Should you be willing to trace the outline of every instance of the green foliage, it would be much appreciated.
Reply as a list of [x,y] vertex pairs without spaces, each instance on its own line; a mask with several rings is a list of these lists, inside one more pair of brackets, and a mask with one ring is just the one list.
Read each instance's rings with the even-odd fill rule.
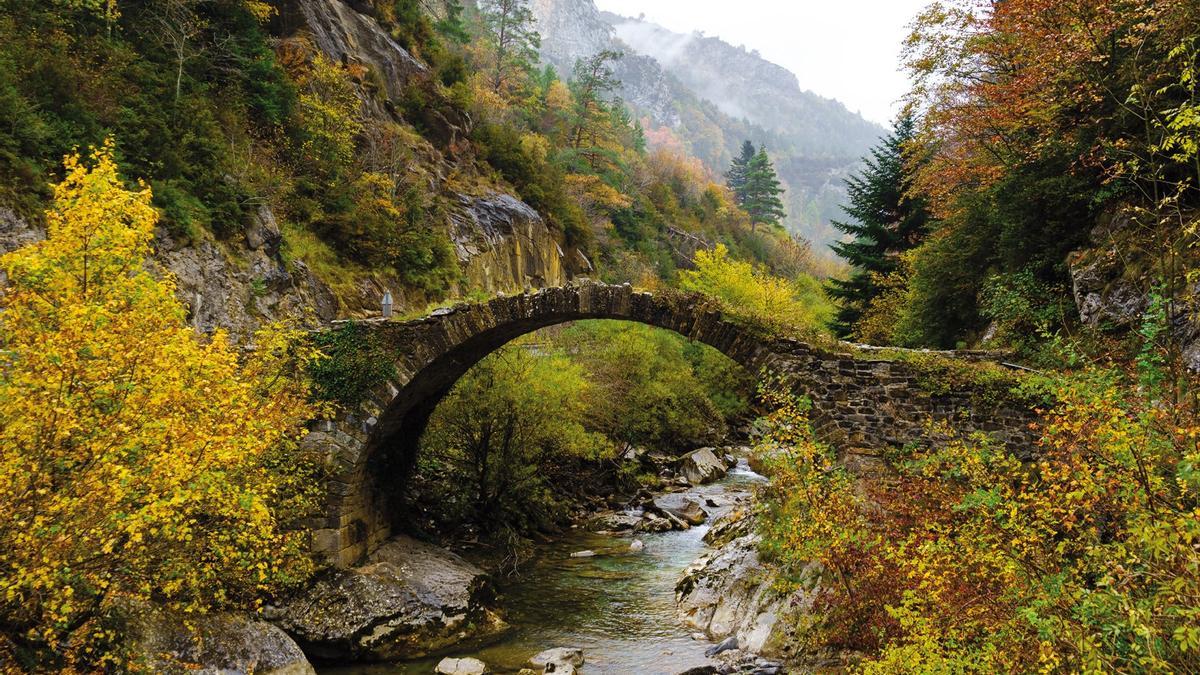
[[782,220],[786,215],[780,195],[784,194],[773,165],[764,146],[740,167],[735,163],[732,170],[734,177],[730,187],[734,190],[738,203],[749,215],[752,228],[757,225],[764,224],[772,226],[780,226]]
[[551,490],[571,483],[577,465],[584,460],[595,462],[610,456],[614,450],[604,437],[585,428],[590,386],[581,367],[561,354],[536,356],[520,344],[491,354],[467,373],[437,408],[422,441],[421,471],[441,483],[467,487],[449,491],[444,518],[447,523],[470,521],[493,533],[507,526],[522,531],[559,519],[558,502],[562,497]]
[[356,323],[349,322],[334,330],[316,333],[314,337],[315,346],[322,355],[309,364],[308,371],[312,384],[313,394],[317,399],[338,404],[345,410],[356,412],[374,390],[396,376],[395,369],[389,351],[376,332]]
[[668,452],[720,442],[726,431],[725,420],[745,412],[747,383],[744,372],[723,355],[664,330],[621,322],[590,321],[579,323],[553,339],[555,343],[572,354],[572,359],[582,365],[595,388],[594,400],[589,413],[590,425],[619,444],[650,448]]
[[838,301],[838,312],[832,327],[839,337],[848,338],[857,334],[856,326],[875,299],[881,295],[880,279],[897,271],[899,254],[916,246],[926,234],[928,215],[923,199],[908,195],[911,184],[911,170],[906,161],[906,154],[916,134],[912,117],[902,116],[894,129],[865,160],[865,167],[860,174],[847,180],[850,203],[844,210],[853,220],[849,222],[834,221],[834,226],[841,232],[852,236],[851,240],[832,244],[833,251],[852,266],[853,270],[849,279],[832,279],[826,291]]
[[491,51],[488,81],[493,92],[506,95],[517,85],[519,77],[532,71],[537,61],[541,38],[536,29],[536,20],[526,0],[484,0],[480,7],[480,14]]
[[718,300],[727,313],[776,330],[815,333],[823,330],[832,310],[818,282],[810,276],[801,274],[790,281],[756,269],[749,263],[731,259],[725,246],[718,246],[713,252],[701,251],[696,254],[696,269],[682,272],[680,276],[680,286],[683,290],[702,293]]

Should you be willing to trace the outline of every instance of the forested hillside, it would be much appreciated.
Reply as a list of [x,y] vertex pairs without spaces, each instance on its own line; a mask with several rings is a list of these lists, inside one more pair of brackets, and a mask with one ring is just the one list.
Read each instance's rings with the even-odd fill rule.
[[387,287],[409,308],[450,297],[558,283],[577,273],[617,281],[668,280],[696,247],[724,243],[737,255],[795,274],[804,268],[804,253],[779,231],[749,232],[748,223],[699,164],[682,153],[648,148],[641,127],[616,100],[610,56],[555,74],[537,65],[536,28],[526,15],[522,35],[514,39],[490,16],[457,6],[382,3],[354,9],[334,0],[252,5],[236,2],[127,2],[111,10],[15,1],[6,4],[0,76],[3,89],[3,204],[15,217],[38,230],[48,181],[68,151],[113,139],[122,171],[149,182],[162,217],[159,256],[176,275],[200,326],[251,330],[259,316],[280,317],[312,305],[324,319],[373,311]]
[[731,45],[715,37],[676,34],[651,23],[598,11],[592,0],[540,0],[532,4],[543,34],[542,54],[561,71],[577,59],[605,50],[619,50],[625,55],[614,67],[622,84],[619,93],[643,122],[651,146],[671,148],[699,157],[710,170],[721,173],[747,140],[766,146],[775,159],[787,191],[788,229],[812,242],[823,257],[825,245],[838,237],[830,223],[845,200],[843,180],[883,130],[837,102],[801,89],[795,75],[749,51]]

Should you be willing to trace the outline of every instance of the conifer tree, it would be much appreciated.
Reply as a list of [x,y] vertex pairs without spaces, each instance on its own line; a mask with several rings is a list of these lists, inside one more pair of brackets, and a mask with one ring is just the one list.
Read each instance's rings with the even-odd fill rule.
[[509,87],[513,78],[520,73],[529,72],[538,61],[538,50],[541,44],[541,37],[536,28],[536,19],[526,0],[487,0],[479,5],[483,24],[489,36],[494,54],[489,78],[492,90],[497,93]]
[[839,336],[845,338],[853,335],[856,324],[872,301],[882,292],[876,280],[896,271],[899,254],[916,246],[927,231],[928,214],[923,198],[909,198],[907,193],[912,178],[905,156],[905,148],[915,136],[915,126],[911,117],[905,116],[898,120],[892,133],[870,152],[862,172],[846,181],[850,202],[843,210],[853,220],[832,222],[837,229],[853,237],[850,241],[834,243],[830,248],[853,267],[852,275],[846,280],[832,279],[826,291],[840,306],[831,327]]
[[739,202],[750,217],[752,232],[758,224],[778,226],[786,215],[780,195],[784,192],[779,181],[773,165],[763,146],[746,165],[745,174],[745,183],[741,191]]
[[740,155],[733,159],[729,171],[725,174],[727,185],[734,193],[737,203],[742,206],[742,199],[746,181],[746,175],[747,167],[757,153],[754,144],[747,139],[743,144]]

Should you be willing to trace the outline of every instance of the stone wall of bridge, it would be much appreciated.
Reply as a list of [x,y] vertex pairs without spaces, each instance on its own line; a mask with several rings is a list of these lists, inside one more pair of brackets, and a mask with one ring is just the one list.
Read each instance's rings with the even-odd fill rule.
[[1027,451],[1034,446],[1033,411],[1012,403],[981,403],[977,392],[968,389],[935,393],[922,383],[927,375],[912,363],[875,354],[816,347],[796,340],[774,337],[764,331],[727,318],[708,300],[695,296],[657,296],[627,287],[582,282],[445,310],[414,321],[376,321],[363,324],[394,365],[394,377],[371,392],[361,410],[313,423],[305,447],[325,455],[331,468],[325,516],[311,523],[315,548],[340,565],[353,565],[393,533],[397,501],[415,464],[420,437],[436,405],[468,369],[491,352],[519,336],[547,326],[584,319],[613,319],[633,321],[666,329],[715,348],[754,373],[769,372],[782,377],[787,386],[813,400],[812,420],[819,435],[844,450],[879,452],[886,448],[929,441],[929,420],[952,421],[957,430],[986,432],[1015,448]]

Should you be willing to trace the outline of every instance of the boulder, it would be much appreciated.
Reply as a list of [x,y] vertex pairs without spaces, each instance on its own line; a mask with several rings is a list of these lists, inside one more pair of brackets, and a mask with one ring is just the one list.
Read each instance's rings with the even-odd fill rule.
[[568,673],[574,673],[576,669],[584,664],[584,654],[581,648],[564,648],[560,647],[543,651],[531,658],[528,664],[537,669],[541,669],[543,673],[554,673],[559,674]]
[[592,531],[608,531],[621,532],[634,529],[642,519],[641,514],[636,512],[611,512],[599,514],[591,519],[588,523],[587,528]]
[[488,636],[506,627],[493,608],[494,592],[487,574],[451,552],[399,535],[380,547],[362,567],[329,572],[271,614],[271,619],[296,639],[311,654],[322,659],[395,660],[419,658],[451,646],[467,638]]
[[254,673],[258,675],[315,675],[315,671],[298,645],[281,630],[267,622],[248,616],[228,613],[182,616],[156,608],[138,607],[128,611],[126,639],[130,640],[131,651],[145,666],[148,672],[163,673],[187,672],[202,675],[225,675],[229,673]]
[[487,672],[487,667],[485,663],[475,658],[454,658],[448,657],[441,660],[436,667],[435,672],[440,675],[482,675]]
[[679,474],[683,477],[692,485],[699,485],[712,482],[725,475],[728,469],[723,460],[717,456],[712,448],[701,448],[685,455],[680,461],[679,468]]
[[793,659],[804,638],[795,633],[812,622],[804,616],[810,611],[817,592],[815,568],[806,571],[807,583],[798,590],[787,592],[777,591],[775,570],[761,562],[758,555],[759,536],[755,534],[747,534],[728,541],[721,547],[696,561],[686,569],[676,587],[677,608],[685,626],[703,631],[709,639],[722,641],[715,649],[730,651],[741,648],[747,652]]
[[630,543],[629,550],[632,552],[640,552],[645,548],[645,544],[640,540],[635,539]]
[[665,494],[653,500],[654,507],[665,514],[669,514],[691,525],[699,525],[704,523],[708,515],[697,501],[683,494]]
[[639,524],[635,529],[636,532],[661,532],[668,531],[674,528],[673,522],[665,517],[652,513],[647,512]]

